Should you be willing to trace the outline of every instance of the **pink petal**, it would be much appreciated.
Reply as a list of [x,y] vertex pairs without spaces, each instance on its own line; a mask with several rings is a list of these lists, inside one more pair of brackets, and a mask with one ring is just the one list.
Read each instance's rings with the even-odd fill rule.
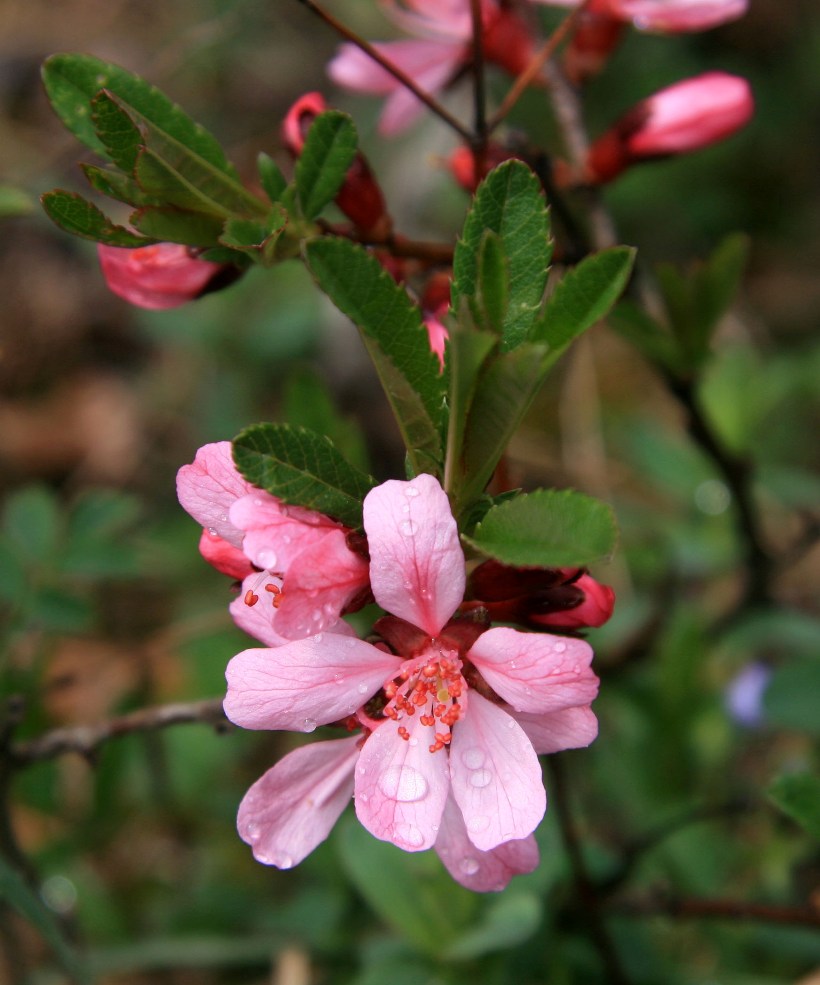
[[579,706],[562,709],[544,714],[535,714],[520,712],[513,715],[531,742],[537,754],[547,754],[569,749],[587,747],[598,735],[598,723],[596,717],[589,706]]
[[390,480],[370,491],[364,501],[364,522],[371,557],[370,576],[375,599],[384,609],[435,636],[444,626],[463,599],[465,580],[464,556],[460,546],[457,527],[451,513],[448,499],[437,480],[432,475],[422,474],[409,482]]
[[259,489],[253,489],[250,493],[236,500],[229,511],[230,522],[245,533],[243,551],[258,567],[281,573],[285,572],[296,557],[308,547],[318,542],[331,530],[339,529],[339,525],[317,512],[283,504],[279,499]]
[[243,532],[231,523],[228,515],[232,505],[237,499],[249,493],[254,487],[243,479],[233,464],[230,441],[207,444],[199,449],[192,464],[183,466],[177,473],[177,495],[182,506],[200,525],[237,548],[242,546]]
[[280,635],[272,628],[276,611],[273,605],[272,595],[263,587],[269,583],[281,587],[281,579],[256,572],[244,579],[239,596],[233,600],[229,606],[229,610],[237,626],[251,636],[263,643],[268,647],[277,647],[291,641]]
[[209,282],[226,267],[193,257],[187,246],[171,243],[158,243],[132,249],[98,244],[98,255],[102,271],[110,290],[133,305],[152,310],[171,309],[192,301],[203,293]]
[[285,574],[282,601],[275,619],[276,631],[290,638],[300,638],[320,631],[334,624],[349,601],[369,584],[369,565],[363,558],[348,549],[344,530],[330,530],[297,556]]
[[455,724],[450,749],[450,767],[453,795],[463,815],[469,838],[477,848],[487,851],[506,841],[526,838],[542,819],[546,808],[546,796],[539,762],[531,744],[520,726],[502,709],[472,690],[469,695],[469,706],[465,716]]
[[319,725],[338,721],[352,714],[370,698],[398,668],[396,658],[363,641],[326,632],[305,640],[292,641],[274,649],[249,649],[241,652],[230,661],[226,670],[228,691],[224,704],[226,715],[236,724],[248,729],[287,729],[311,732]]
[[203,530],[199,544],[200,553],[205,560],[220,572],[240,581],[254,571],[251,563],[242,551],[208,530]]
[[408,33],[421,37],[437,37],[466,43],[471,38],[472,22],[470,11],[464,0],[411,0],[403,5],[394,0],[382,0],[383,11],[393,22]]
[[[418,714],[399,723],[388,719],[369,736],[361,752],[355,775],[355,802],[357,815],[363,826],[379,839],[389,841],[406,851],[420,851],[431,847],[436,840],[449,786],[447,757],[442,752],[430,753],[429,746],[434,742],[434,726],[421,725]],[[407,727],[409,740],[403,739],[398,733],[398,727]]]
[[466,655],[478,668],[490,687],[516,710],[543,713],[577,705],[588,705],[597,695],[599,680],[589,667],[593,655],[590,646],[585,641],[542,633],[526,633],[500,626],[483,633]]
[[[405,69],[421,89],[432,95],[437,94],[456,73],[463,60],[464,47],[458,44],[454,45],[439,44],[435,45],[436,51],[432,42],[416,42],[418,46],[429,45],[429,51],[418,53],[429,59],[429,64],[421,64],[416,68]],[[378,129],[382,136],[394,136],[411,126],[425,112],[425,105],[411,92],[403,87],[398,87],[388,97],[380,117]]]
[[352,795],[354,766],[358,755],[359,735],[348,738],[311,744],[297,749],[289,753],[250,787],[240,804],[237,821],[238,833],[251,846],[256,860],[286,870],[302,861],[317,845],[324,841]]
[[461,812],[451,795],[446,803],[435,848],[443,863],[455,880],[475,892],[499,891],[504,889],[513,875],[532,872],[539,864],[539,851],[534,837],[530,835],[523,839],[505,842],[488,851],[481,851],[470,841]]
[[749,0],[609,0],[610,13],[614,16],[633,21],[634,25],[641,30],[666,32],[670,33],[706,30],[743,16],[746,12]]

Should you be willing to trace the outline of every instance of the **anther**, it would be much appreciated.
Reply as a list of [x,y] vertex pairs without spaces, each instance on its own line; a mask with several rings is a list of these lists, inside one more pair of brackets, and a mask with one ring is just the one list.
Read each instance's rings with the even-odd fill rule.
[[244,602],[247,606],[252,607],[258,602],[259,596],[249,589],[246,593],[244,597]]

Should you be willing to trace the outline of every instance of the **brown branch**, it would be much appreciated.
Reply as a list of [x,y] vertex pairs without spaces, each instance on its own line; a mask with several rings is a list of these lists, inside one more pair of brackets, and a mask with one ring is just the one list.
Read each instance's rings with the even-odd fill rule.
[[210,699],[191,703],[176,703],[146,708],[95,724],[58,728],[33,739],[15,743],[9,749],[9,760],[12,766],[18,768],[68,752],[75,752],[92,759],[99,747],[111,739],[133,733],[148,732],[178,724],[197,723],[208,724],[220,731],[224,731],[231,727],[222,708],[222,699]]
[[385,250],[395,257],[418,260],[429,265],[452,265],[454,248],[451,244],[426,241],[412,240],[393,233],[387,236],[379,238],[368,237],[363,239],[358,231],[347,225],[337,225],[318,218],[317,224],[323,233],[347,238],[362,245]]
[[658,893],[645,898],[623,899],[613,904],[610,910],[620,915],[638,917],[664,916],[673,919],[715,919],[771,923],[790,926],[800,926],[820,929],[820,908],[814,905],[796,906],[758,903],[736,900],[718,899],[678,898]]
[[601,903],[596,886],[588,873],[579,836],[574,823],[568,800],[569,786],[560,753],[546,759],[554,792],[553,803],[572,870],[578,899],[585,916],[585,925],[599,953],[607,974],[607,981],[614,985],[630,985],[625,973],[603,917]]
[[[481,6],[480,0],[470,0],[472,27],[472,70],[474,90],[474,110],[476,139],[474,143],[476,155],[483,158],[486,154],[488,132],[486,114],[485,66],[483,48],[483,28]],[[484,160],[478,160],[476,168],[477,173],[483,174]]]
[[585,4],[576,8],[565,18],[531,60],[525,69],[514,81],[499,107],[487,123],[487,130],[490,134],[502,123],[531,82],[536,78],[544,65],[552,56],[563,41],[574,28]]
[[362,38],[312,0],[296,0],[317,16],[343,38],[353,44],[371,58],[428,107],[431,111],[469,143],[473,142],[473,135],[428,92],[420,88],[415,81],[381,53],[371,44]]

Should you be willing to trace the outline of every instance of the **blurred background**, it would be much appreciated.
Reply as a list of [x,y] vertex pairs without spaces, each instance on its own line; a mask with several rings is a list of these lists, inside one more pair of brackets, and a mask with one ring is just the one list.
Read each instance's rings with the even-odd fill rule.
[[[780,811],[766,791],[779,776],[813,768],[820,722],[820,616],[817,593],[820,252],[820,17],[812,0],[753,0],[747,17],[707,34],[661,38],[631,34],[587,95],[587,120],[593,137],[632,103],[671,82],[713,68],[748,77],[758,105],[753,122],[735,138],[697,154],[633,169],[604,193],[622,242],[637,246],[644,276],[665,262],[686,273],[734,232],[749,236],[749,256],[740,291],[716,331],[712,355],[690,388],[724,465],[693,439],[686,405],[613,326],[601,325],[560,364],[509,450],[515,484],[577,487],[614,503],[621,527],[620,552],[594,575],[615,587],[620,601],[611,623],[590,633],[602,679],[599,739],[590,749],[561,755],[567,798],[626,982],[756,985],[820,982],[818,932],[797,922],[669,913],[668,899],[741,900],[785,908],[817,903],[820,857],[802,811]],[[78,162],[91,158],[54,117],[38,80],[42,58],[57,51],[86,51],[147,77],[217,135],[249,182],[261,149],[289,169],[278,131],[283,114],[298,95],[315,88],[353,115],[402,233],[451,243],[469,202],[442,163],[457,141],[431,118],[389,144],[376,136],[377,101],[334,91],[323,72],[337,39],[295,0],[60,0],[1,0],[0,9],[0,681],[3,750],[54,728],[91,723],[156,703],[221,697],[227,660],[247,643],[228,618],[228,586],[197,555],[198,528],[175,502],[174,474],[205,442],[227,439],[256,420],[301,420],[323,400],[332,401],[350,447],[380,479],[402,474],[403,451],[355,331],[321,296],[298,264],[252,271],[233,287],[172,312],[141,312],[107,292],[93,245],[58,231],[38,208],[37,196],[54,187],[83,191]],[[434,857],[405,855],[368,837],[347,813],[328,841],[294,872],[259,866],[234,832],[235,810],[246,787],[297,739],[190,725],[109,740],[90,760],[72,752],[0,771],[0,981],[196,984],[246,982],[416,985],[467,982],[530,985],[610,982],[553,808],[539,831],[542,867],[489,899],[453,885]],[[737,492],[725,463],[747,463],[737,480],[749,496],[764,556],[765,591],[748,595],[748,569],[759,562],[738,524]],[[544,94],[533,90],[517,106],[509,123],[549,146],[555,130]],[[396,36],[369,0],[335,0],[332,11],[368,39]],[[447,97],[452,109],[470,119],[467,89]],[[556,11],[543,10],[543,26],[557,23]]]

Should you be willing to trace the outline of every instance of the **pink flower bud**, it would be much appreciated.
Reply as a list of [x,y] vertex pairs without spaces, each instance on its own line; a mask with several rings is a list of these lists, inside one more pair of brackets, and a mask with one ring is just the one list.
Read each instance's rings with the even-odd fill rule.
[[608,8],[611,16],[630,21],[640,30],[667,33],[691,32],[706,30],[743,16],[747,11],[748,0],[593,0],[593,4],[597,3],[603,8]]
[[591,146],[587,162],[587,179],[595,184],[609,181],[627,167],[640,161],[698,150],[731,135],[747,123],[753,112],[753,99],[748,82],[741,78],[718,71],[706,73],[664,89],[636,105]]
[[98,253],[102,271],[110,290],[130,303],[142,308],[160,310],[178,307],[202,295],[217,276],[226,272],[232,268],[198,259],[184,244],[159,243],[153,245],[131,249],[98,244]]
[[318,92],[309,92],[298,98],[292,105],[285,116],[282,126],[282,139],[286,147],[294,157],[298,157],[303,148],[306,136],[316,116],[328,108],[324,97]]
[[615,593],[611,587],[598,582],[588,574],[583,574],[573,583],[575,588],[583,592],[583,601],[575,607],[542,615],[532,612],[529,617],[532,624],[553,628],[576,629],[601,626],[611,618],[615,602]]

